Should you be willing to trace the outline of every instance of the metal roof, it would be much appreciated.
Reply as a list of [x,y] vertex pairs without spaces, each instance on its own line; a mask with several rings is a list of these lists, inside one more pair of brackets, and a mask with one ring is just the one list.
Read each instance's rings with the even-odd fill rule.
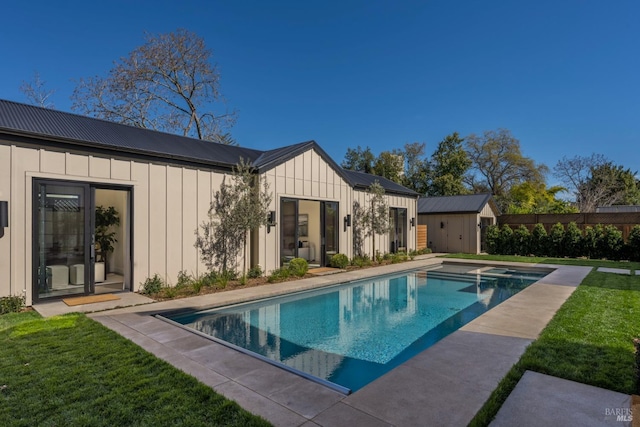
[[186,162],[195,166],[200,165],[230,169],[242,159],[249,162],[261,172],[268,170],[310,149],[314,149],[343,179],[353,187],[367,187],[376,180],[390,193],[417,196],[415,192],[387,179],[363,173],[343,170],[314,140],[265,151],[201,140],[112,122],[65,112],[0,99],[0,134],[29,138],[29,142],[58,144],[65,149],[73,148],[84,151],[95,149],[110,151],[122,156],[133,155],[163,159],[168,162],[175,161]]
[[418,193],[399,184],[384,177],[379,176],[357,171],[347,170],[345,168],[344,172],[354,187],[362,189],[367,188],[377,180],[384,189],[387,192],[412,196],[415,197],[419,197]]
[[[491,194],[475,194],[473,195],[441,196],[442,197],[423,197],[418,200],[418,214],[424,214],[447,213],[477,213],[481,212],[485,205],[493,200]],[[498,209],[492,202],[492,207],[498,215]]]

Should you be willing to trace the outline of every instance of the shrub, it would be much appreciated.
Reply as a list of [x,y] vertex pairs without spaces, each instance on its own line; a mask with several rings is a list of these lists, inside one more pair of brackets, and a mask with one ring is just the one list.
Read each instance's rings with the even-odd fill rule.
[[228,271],[218,274],[216,280],[215,279],[215,284],[218,288],[223,289],[227,286],[229,281],[237,279],[238,274],[236,271],[228,270]]
[[583,255],[583,236],[581,231],[575,222],[570,222],[567,227],[564,234],[563,240],[564,254],[570,257],[578,257]]
[[524,225],[520,225],[513,233],[513,247],[514,253],[520,255],[525,256],[530,254],[530,233],[528,229]]
[[382,256],[378,250],[376,250],[375,257],[376,263],[380,264],[382,262],[383,258]]
[[174,286],[176,287],[167,286],[163,288],[161,293],[164,298],[172,299],[176,297],[178,293],[178,285]]
[[403,262],[408,260],[408,257],[406,253],[402,252],[399,252],[391,255],[391,261],[393,264]]
[[617,260],[621,259],[622,251],[624,244],[622,233],[618,228],[612,225],[608,225],[604,227],[603,238],[600,245],[602,249],[602,253],[606,259],[610,259]]
[[542,224],[538,223],[534,227],[531,233],[530,244],[530,251],[536,256],[545,256],[549,254],[548,243],[548,235],[545,228]]
[[211,271],[211,272],[202,275],[195,281],[200,281],[203,286],[208,287],[216,286],[216,285],[218,281],[218,275],[215,271]]
[[585,229],[583,240],[583,250],[586,256],[590,258],[600,258],[599,249],[599,242],[602,238],[603,231],[602,226],[598,224],[594,227],[588,226]]
[[426,254],[431,254],[432,252],[433,251],[429,248],[426,248],[426,247],[417,251],[419,255]]
[[640,261],[640,225],[635,225],[632,229],[629,235],[628,240],[628,250],[630,259],[636,261]]
[[308,263],[305,259],[301,258],[293,258],[289,263],[288,268],[292,275],[299,277],[303,277],[307,273],[308,269]]
[[509,225],[505,224],[500,230],[499,237],[498,241],[499,241],[498,253],[505,255],[513,255],[514,252],[513,247],[513,231]]
[[15,313],[20,312],[24,308],[26,299],[24,295],[16,295],[14,296],[8,296],[0,298],[0,314]]
[[352,259],[351,264],[352,265],[357,266],[361,268],[364,266],[368,266],[372,264],[371,260],[367,254],[360,256],[356,256]]
[[147,278],[142,284],[141,282],[142,288],[140,293],[147,295],[156,294],[160,292],[165,285],[163,279],[156,273],[151,278]]
[[279,281],[289,278],[291,274],[291,273],[289,269],[290,268],[284,267],[272,271],[270,275],[267,277],[267,281],[270,283],[278,282]]
[[262,269],[260,265],[255,265],[249,269],[247,273],[247,277],[253,279],[257,278],[262,277],[263,273]]
[[491,225],[487,227],[486,233],[486,237],[487,253],[492,254],[499,254],[500,244],[500,228],[496,225]]
[[349,263],[348,257],[344,254],[339,253],[334,255],[331,259],[330,264],[332,267],[337,268],[344,269]]
[[195,280],[197,281],[193,281],[192,284],[193,291],[196,295],[200,293],[204,285],[204,282],[201,280]]
[[186,287],[192,283],[193,279],[191,275],[187,274],[186,270],[181,270],[178,274],[176,286],[175,287],[179,289],[180,288]]
[[563,243],[565,231],[564,227],[561,223],[557,223],[552,226],[549,235],[550,255],[554,257],[562,257],[566,255],[564,250]]

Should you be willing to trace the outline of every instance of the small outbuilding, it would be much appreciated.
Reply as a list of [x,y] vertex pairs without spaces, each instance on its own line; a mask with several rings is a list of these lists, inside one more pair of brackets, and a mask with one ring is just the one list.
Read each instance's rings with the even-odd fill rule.
[[476,254],[486,251],[486,233],[487,227],[497,223],[497,218],[500,214],[498,208],[490,194],[477,194],[473,195],[466,195],[420,198],[418,202],[418,225],[427,225],[427,245],[433,252],[466,253]]

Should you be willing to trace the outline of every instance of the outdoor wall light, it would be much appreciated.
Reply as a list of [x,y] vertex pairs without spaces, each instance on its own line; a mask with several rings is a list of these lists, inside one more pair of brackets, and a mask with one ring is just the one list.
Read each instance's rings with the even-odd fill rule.
[[411,227],[415,227],[415,217],[412,217],[410,220],[410,225]]
[[441,222],[440,224],[440,228],[443,229],[445,226],[444,222]]
[[350,227],[351,225],[351,215],[349,214],[344,217],[344,231],[346,232],[347,227]]
[[0,201],[0,238],[4,236],[4,228],[9,226],[8,219],[8,201]]
[[276,215],[276,211],[269,211],[268,215],[267,216],[267,233],[271,233],[270,232],[271,227],[273,227],[277,225],[276,220],[275,222]]

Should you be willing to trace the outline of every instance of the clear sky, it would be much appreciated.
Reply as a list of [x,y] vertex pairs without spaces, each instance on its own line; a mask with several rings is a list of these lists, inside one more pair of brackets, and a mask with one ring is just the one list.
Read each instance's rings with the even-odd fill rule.
[[0,98],[26,102],[18,87],[38,70],[48,89],[56,89],[53,101],[57,109],[70,111],[70,95],[78,78],[106,74],[115,59],[122,57],[144,42],[144,32],[162,33],[185,27],[204,38],[221,72],[221,90],[230,108],[238,110],[238,122],[230,133],[243,146],[267,149],[314,139],[339,163],[349,147],[370,146],[375,153],[400,147],[407,142],[426,142],[429,155],[443,137],[455,131],[463,135],[507,127],[520,140],[523,153],[552,168],[561,157],[599,153],[634,171],[640,170],[640,6],[639,0],[433,1],[277,1],[167,0],[71,1],[3,1],[0,31]]

